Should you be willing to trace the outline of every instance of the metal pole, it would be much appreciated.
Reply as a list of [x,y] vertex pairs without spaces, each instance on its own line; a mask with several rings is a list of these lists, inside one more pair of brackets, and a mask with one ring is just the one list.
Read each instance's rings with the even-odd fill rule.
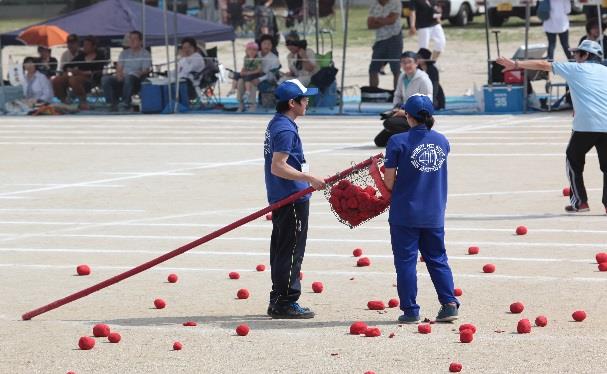
[[[315,3],[315,18],[316,46],[316,53],[320,53],[319,46],[319,0],[313,0]],[[324,52],[324,44],[323,46],[323,54]]]
[[3,49],[1,39],[0,40],[0,87],[4,87],[4,83],[3,66]]
[[[528,58],[528,49],[530,21],[530,16],[531,16],[530,12],[531,0],[526,0],[525,15],[525,45],[524,60],[526,61]],[[528,83],[528,78],[527,69],[523,69],[523,75],[524,77],[523,82],[524,86],[523,87],[524,96],[523,107],[523,113],[526,113],[528,109],[528,91],[527,87]]]
[[176,91],[175,96],[175,100],[173,113],[177,113],[179,109],[180,91],[180,86],[179,88],[180,83],[178,77],[178,67],[177,62],[178,52],[177,29],[178,25],[177,18],[177,0],[173,0],[173,13],[174,43],[174,57],[175,79],[175,86]]
[[238,71],[237,66],[237,62],[235,48],[235,40],[232,41],[233,60],[234,72]]
[[341,80],[340,97],[340,101],[339,114],[343,114],[344,98],[344,86],[345,78],[346,58],[347,44],[348,30],[349,14],[349,10],[350,0],[346,0],[345,12],[345,16],[344,21],[345,21],[344,30],[343,46],[342,55],[342,63]]
[[146,4],[145,0],[142,0],[142,15],[141,30],[143,37],[143,48],[145,48],[146,44]]
[[164,29],[165,49],[167,64],[167,72],[168,86],[167,88],[169,100],[169,106],[173,102],[172,98],[171,85],[171,77],[169,72],[170,64],[169,40],[168,33],[167,5],[165,0],[163,2],[163,19]]
[[489,34],[489,24],[487,12],[487,0],[484,0],[485,14],[485,29],[486,39],[487,61],[487,74],[488,79],[487,81],[488,85],[492,86],[491,69],[491,58]]

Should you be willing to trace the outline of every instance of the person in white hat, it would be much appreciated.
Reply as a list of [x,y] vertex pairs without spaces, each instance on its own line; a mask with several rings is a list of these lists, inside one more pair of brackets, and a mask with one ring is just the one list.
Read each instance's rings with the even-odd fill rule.
[[574,54],[575,62],[551,62],[543,60],[514,61],[503,57],[497,58],[497,63],[508,69],[525,69],[550,71],[565,78],[570,89],[574,110],[573,130],[566,152],[566,167],[571,189],[570,200],[571,204],[565,207],[566,211],[572,213],[589,211],[588,198],[584,184],[583,175],[586,153],[595,146],[598,154],[600,169],[603,174],[603,187],[602,202],[607,214],[607,67],[603,65],[603,50],[597,42],[590,40],[583,40],[577,48],[570,49]]

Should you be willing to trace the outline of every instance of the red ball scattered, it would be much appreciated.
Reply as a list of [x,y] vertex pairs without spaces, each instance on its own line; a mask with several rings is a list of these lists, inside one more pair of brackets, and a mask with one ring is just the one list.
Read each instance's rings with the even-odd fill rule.
[[246,289],[239,289],[237,292],[237,298],[240,299],[248,299],[250,295],[249,291]]
[[108,341],[111,343],[119,343],[121,340],[121,336],[120,334],[116,332],[113,332],[108,335]]
[[471,255],[475,255],[479,253],[480,252],[480,248],[477,246],[470,246],[468,249],[468,254]]
[[372,300],[367,303],[368,309],[373,310],[383,310],[385,309],[385,305],[383,301],[377,300]]
[[358,335],[363,334],[365,333],[368,327],[367,324],[361,321],[357,321],[353,323],[352,323],[350,327],[350,334],[354,335]]
[[197,326],[197,322],[193,321],[187,321],[182,324],[184,326],[190,327],[194,327]]
[[164,309],[166,306],[166,302],[162,299],[159,298],[154,300],[154,304],[157,309]]
[[237,335],[242,336],[247,336],[250,330],[249,326],[246,324],[242,324],[238,326],[237,325],[236,331]]
[[598,270],[602,272],[603,272],[607,271],[607,262],[603,262],[598,265]]
[[78,345],[81,350],[91,350],[95,345],[95,341],[96,340],[91,337],[87,336],[84,336],[79,339]]
[[535,325],[539,327],[545,327],[548,323],[547,317],[541,315],[537,317],[536,317],[535,321]]
[[376,337],[381,336],[381,330],[377,327],[368,327],[365,332],[365,336],[368,337]]
[[475,326],[473,324],[467,323],[465,324],[460,325],[459,330],[460,334],[463,330],[471,330],[473,334],[475,334],[477,330]]
[[324,289],[324,286],[322,282],[313,282],[312,285],[312,289],[314,293],[322,293]]
[[496,268],[494,264],[487,264],[483,266],[483,272],[486,273],[494,273]]
[[353,250],[353,256],[355,257],[359,257],[363,254],[363,250],[361,248],[357,248]]
[[78,265],[76,270],[78,275],[81,276],[83,276],[90,275],[91,271],[90,267],[88,265],[82,264],[83,265]]
[[470,343],[473,341],[474,335],[473,331],[468,329],[463,329],[465,330],[460,331],[460,342],[463,343]]
[[462,368],[462,364],[460,363],[452,362],[449,367],[449,372],[461,372]]
[[96,324],[93,328],[93,336],[98,337],[107,337],[110,333],[110,327],[106,324]]
[[454,295],[457,296],[462,296],[463,294],[463,293],[462,289],[458,288],[455,288],[454,291]]
[[519,302],[515,302],[510,305],[510,312],[514,314],[520,314],[524,310],[524,306],[523,303]]
[[577,310],[579,311],[575,311],[572,315],[572,318],[577,322],[581,322],[585,320],[587,316],[585,311],[581,310]]
[[261,272],[265,271],[266,267],[264,264],[260,264],[256,266],[256,271]]
[[362,257],[357,260],[357,266],[359,267],[363,267],[370,266],[370,259],[367,257]]
[[427,334],[431,333],[431,325],[429,324],[419,324],[418,327],[418,332],[421,334]]
[[272,219],[272,213],[268,213],[267,215],[266,213],[265,219],[269,221],[273,220]]
[[607,262],[607,253],[601,252],[602,253],[597,253],[595,256],[596,262],[600,264],[601,263]]
[[528,231],[526,227],[524,226],[518,226],[516,229],[516,234],[519,235],[526,235]]
[[531,331],[531,324],[529,320],[527,319],[522,319],[518,322],[517,327],[517,331],[519,334],[523,334],[530,333]]
[[169,274],[167,278],[168,282],[171,283],[176,283],[178,280],[178,276],[175,274]]
[[173,350],[177,351],[182,349],[183,347],[182,343],[178,341],[177,341],[173,343]]
[[567,197],[570,196],[571,196],[571,192],[570,187],[564,187],[562,191],[563,196]]
[[388,301],[388,307],[390,308],[394,308],[399,306],[399,299],[393,298]]
[[230,279],[236,280],[240,278],[240,274],[237,272],[230,272],[228,275]]

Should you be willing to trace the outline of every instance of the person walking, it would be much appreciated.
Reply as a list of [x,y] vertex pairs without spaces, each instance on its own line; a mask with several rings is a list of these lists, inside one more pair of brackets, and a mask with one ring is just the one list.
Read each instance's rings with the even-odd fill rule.
[[596,148],[598,156],[600,169],[603,174],[603,187],[602,202],[607,214],[607,67],[602,65],[603,57],[603,50],[597,42],[590,40],[583,40],[578,47],[572,49],[576,62],[552,62],[540,60],[515,61],[501,56],[495,61],[507,69],[524,69],[550,71],[565,78],[570,90],[574,110],[573,129],[566,151],[566,169],[571,191],[570,198],[570,205],[566,206],[565,211],[572,213],[590,211],[583,175],[586,155],[592,148]]
[[568,60],[572,58],[569,48],[569,20],[568,16],[571,11],[571,4],[570,0],[550,0],[550,15],[548,19],[543,22],[543,28],[546,34],[548,42],[547,60],[554,60],[554,53],[556,46],[556,38],[558,37],[561,45]]
[[392,195],[389,219],[391,241],[397,278],[397,289],[403,314],[397,319],[403,323],[418,323],[420,319],[420,306],[416,303],[417,289],[417,280],[416,267],[418,250],[422,255],[438,296],[441,307],[436,318],[436,322],[449,322],[458,319],[459,302],[454,295],[454,283],[446,252],[444,240],[445,231],[444,226],[447,197],[447,157],[450,151],[450,145],[445,136],[432,129],[434,123],[432,102],[428,96],[420,94],[409,96],[404,106],[410,128],[408,132],[393,135],[389,140],[386,150],[384,181],[388,189],[392,191]]
[[[323,180],[309,174],[297,125],[295,121],[298,117],[305,115],[309,96],[317,95],[318,89],[304,87],[298,79],[283,81],[275,90],[277,100],[276,113],[267,126],[264,144],[264,163],[265,181],[268,203],[273,204],[293,194],[306,189],[311,185],[317,190],[323,189],[325,185]],[[306,319],[314,317],[314,312],[299,305],[298,300],[301,294],[300,272],[305,252],[308,224],[310,193],[296,201],[273,211],[272,216],[273,227],[270,245],[270,259],[272,286],[267,314],[276,319]]]

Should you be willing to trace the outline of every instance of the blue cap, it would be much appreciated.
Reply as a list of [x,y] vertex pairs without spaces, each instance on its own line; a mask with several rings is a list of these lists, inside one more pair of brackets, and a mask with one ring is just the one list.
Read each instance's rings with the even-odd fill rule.
[[287,101],[302,96],[312,96],[318,94],[318,88],[307,88],[297,79],[292,79],[283,82],[276,88],[275,93],[276,98],[280,102]]
[[415,118],[420,118],[420,112],[425,111],[431,116],[434,110],[432,101],[428,96],[421,94],[414,94],[408,98],[405,104],[401,108]]
[[574,52],[577,51],[584,51],[602,58],[603,56],[603,51],[601,47],[597,42],[590,40],[586,39],[580,43],[578,47],[574,48],[570,48],[570,51]]

